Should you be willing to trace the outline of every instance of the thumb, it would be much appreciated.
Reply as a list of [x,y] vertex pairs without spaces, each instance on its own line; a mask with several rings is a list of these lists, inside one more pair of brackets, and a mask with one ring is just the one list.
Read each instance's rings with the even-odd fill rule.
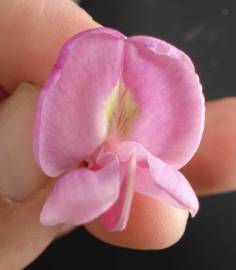
[[34,160],[32,146],[32,136],[34,112],[37,98],[38,96],[38,90],[29,84],[23,83],[16,89],[13,95],[2,102],[0,106],[0,141],[1,145],[0,160],[0,192],[5,196],[11,200],[16,201],[24,199],[26,197],[42,186],[46,179],[46,178],[37,166]]
[[[47,227],[40,224],[39,217],[43,202],[50,191],[53,184],[53,180],[49,181],[45,184],[46,178],[41,172],[34,161],[32,147],[32,129],[35,105],[38,95],[38,89],[26,83],[20,85],[10,97],[0,104],[0,141],[1,145],[0,158],[0,190],[1,194],[0,199],[0,264],[0,269],[22,269],[42,252],[47,246],[62,230],[63,226]],[[34,193],[37,189],[39,191]],[[3,197],[8,199],[7,201]]]

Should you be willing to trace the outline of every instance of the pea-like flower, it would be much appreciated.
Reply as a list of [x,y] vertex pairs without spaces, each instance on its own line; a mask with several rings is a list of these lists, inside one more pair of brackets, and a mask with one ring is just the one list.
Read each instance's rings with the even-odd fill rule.
[[182,52],[170,44],[155,38],[144,36],[135,36],[128,38],[114,30],[106,28],[99,28],[79,33],[65,44],[53,69],[41,92],[37,108],[34,135],[34,149],[37,162],[45,174],[52,177],[59,177],[41,212],[40,221],[46,225],[53,225],[58,223],[83,224],[100,217],[107,230],[116,231],[124,229],[127,223],[134,192],[141,193],[177,207],[186,209],[194,216],[198,210],[198,200],[188,181],[178,170],[190,160],[199,145],[203,130],[204,120],[204,100],[199,79],[189,58]]

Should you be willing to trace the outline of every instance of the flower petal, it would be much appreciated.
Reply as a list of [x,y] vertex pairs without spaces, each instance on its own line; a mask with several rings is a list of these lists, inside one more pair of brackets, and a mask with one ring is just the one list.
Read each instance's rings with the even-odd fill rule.
[[133,197],[135,177],[136,171],[136,160],[134,155],[131,155],[128,162],[121,164],[123,173],[122,174],[122,183],[119,198],[117,202],[106,212],[101,216],[101,219],[106,228],[111,231],[119,231],[123,230],[126,226],[128,221],[131,205]]
[[185,177],[181,173],[147,151],[142,145],[132,142],[125,142],[121,145],[120,152],[121,161],[127,160],[131,152],[136,156],[137,162],[137,167],[135,187],[135,191],[154,198],[159,199],[159,200],[170,204],[176,207],[186,209],[190,212],[192,216],[195,216],[198,210],[199,206],[198,200],[191,186]]
[[203,130],[204,114],[204,100],[200,83],[189,58],[179,50],[172,46],[160,40],[154,38],[138,36],[129,38],[126,42],[125,59],[123,71],[123,79],[125,85],[132,95],[139,107],[138,112],[138,116],[130,130],[127,140],[135,141],[141,144],[159,158],[178,169],[188,162],[193,155],[199,145]]
[[120,187],[120,172],[118,159],[112,154],[106,154],[102,155],[99,161],[99,165],[102,166],[100,170],[91,170],[84,168],[77,169],[62,176],[56,183],[53,190],[49,196],[43,207],[40,218],[42,224],[47,225],[53,225],[61,223],[68,223],[76,225],[80,225],[88,222],[99,216],[113,205],[113,204],[118,198]]
[[124,36],[118,32],[105,28],[98,28],[81,33],[77,35],[65,44],[59,56],[58,60],[41,93],[36,118],[34,144],[34,149],[37,160],[44,172],[50,176],[57,176],[66,169],[86,159],[102,142],[107,135],[106,116],[104,112],[104,103],[112,94],[113,90],[118,82],[120,76],[124,43]]

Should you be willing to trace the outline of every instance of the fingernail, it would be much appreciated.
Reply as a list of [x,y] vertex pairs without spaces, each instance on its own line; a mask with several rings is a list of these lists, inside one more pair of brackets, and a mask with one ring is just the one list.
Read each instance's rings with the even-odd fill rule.
[[21,83],[10,97],[0,104],[0,191],[1,195],[13,201],[19,201],[26,198],[42,186],[46,182],[46,177],[39,169],[34,159],[32,143],[33,133],[34,112],[39,92],[36,86],[28,83]]

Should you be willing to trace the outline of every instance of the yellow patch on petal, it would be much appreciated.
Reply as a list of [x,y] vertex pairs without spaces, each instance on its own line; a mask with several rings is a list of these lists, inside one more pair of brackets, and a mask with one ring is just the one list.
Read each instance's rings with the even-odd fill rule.
[[112,121],[115,115],[117,109],[117,105],[119,90],[119,82],[114,89],[113,88],[112,94],[108,99],[105,104],[105,116],[106,126],[109,134],[112,125]]
[[138,115],[138,105],[134,98],[128,89],[124,85],[121,81],[114,89],[111,96],[108,99],[105,104],[105,115],[107,128],[108,132],[108,136],[114,136],[120,138],[118,139],[123,139],[127,134]]

